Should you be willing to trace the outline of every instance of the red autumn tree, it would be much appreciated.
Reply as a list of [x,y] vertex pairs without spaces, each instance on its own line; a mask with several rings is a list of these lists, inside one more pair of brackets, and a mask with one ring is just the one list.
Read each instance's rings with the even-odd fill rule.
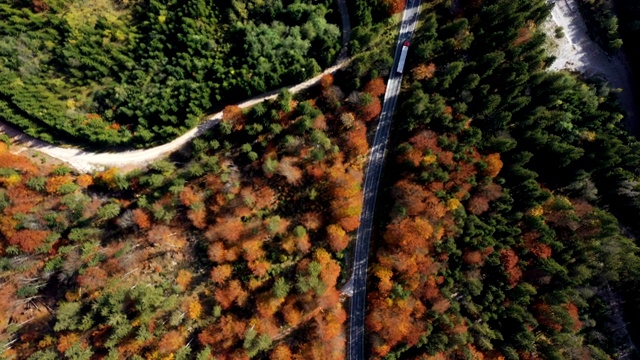
[[425,323],[422,317],[426,309],[422,303],[411,297],[402,302],[402,307],[395,302],[390,303],[383,299],[373,299],[371,302],[371,310],[366,319],[367,328],[372,330],[378,338],[379,336],[382,343],[375,347],[376,355],[383,356],[393,347],[399,343],[402,342],[412,346],[416,344],[424,330]]
[[216,300],[220,305],[223,309],[227,309],[231,307],[234,302],[239,306],[243,306],[248,297],[248,293],[244,290],[241,284],[238,280],[231,280],[227,285],[219,288],[215,290],[214,296]]
[[326,122],[326,118],[324,115],[320,115],[316,117],[315,117],[313,121],[313,128],[318,130],[325,131],[329,128],[328,127]]
[[218,241],[213,243],[209,246],[207,254],[208,254],[209,259],[215,263],[224,263],[229,256],[227,254],[233,251],[226,248],[223,242]]
[[230,123],[231,125],[235,125],[241,120],[242,116],[242,110],[239,106],[233,105],[229,105],[225,107],[224,108],[222,112],[222,121]]
[[268,261],[264,260],[259,260],[257,261],[253,261],[248,263],[248,268],[252,271],[253,275],[259,278],[265,276],[267,273],[271,265]]
[[330,288],[334,288],[336,284],[341,271],[341,267],[331,256],[326,250],[322,249],[318,249],[314,254],[315,260],[321,265],[322,269],[320,274],[320,278],[325,285]]
[[402,179],[396,183],[392,191],[393,196],[396,200],[396,205],[405,209],[407,215],[412,216],[420,214],[426,210],[426,201],[431,195],[424,187],[407,179]]
[[558,332],[562,330],[562,326],[558,322],[557,316],[554,312],[551,306],[544,302],[540,302],[532,305],[532,312],[539,324],[552,330]]
[[8,146],[3,141],[0,145],[0,168],[10,168],[29,175],[37,173],[38,169],[35,164],[24,157],[19,155],[13,154],[8,151]]
[[237,342],[244,338],[246,325],[243,321],[239,320],[233,315],[224,315],[217,321],[207,327],[198,335],[198,339],[201,344],[205,346],[208,345],[220,352],[230,349]]
[[347,139],[346,146],[349,152],[350,156],[354,157],[362,155],[366,155],[369,150],[369,145],[367,141],[366,127],[361,121],[356,121],[353,128],[346,134]]
[[158,349],[163,353],[173,353],[183,347],[185,341],[184,337],[178,330],[173,330],[166,333],[161,339],[158,344]]
[[389,14],[394,15],[392,14],[397,14],[403,11],[405,6],[405,1],[403,0],[385,0],[386,5],[388,6],[388,10]]
[[308,212],[304,214],[301,221],[304,227],[309,230],[317,230],[322,226],[323,222],[322,214],[319,212],[314,211],[312,212]]
[[289,360],[293,358],[293,357],[292,353],[290,349],[286,344],[282,343],[279,343],[271,352],[269,358],[271,360]]
[[441,152],[441,148],[437,145],[438,143],[438,136],[435,132],[428,130],[430,131],[422,131],[412,137],[409,141],[413,147],[421,151],[427,150],[428,149],[434,152]]
[[213,280],[213,282],[217,284],[221,284],[225,282],[230,276],[231,278],[231,274],[233,271],[233,267],[229,264],[222,264],[224,265],[219,265],[214,267],[211,271],[211,280]]
[[510,249],[503,249],[500,253],[500,259],[503,264],[505,272],[508,277],[509,285],[512,287],[516,286],[522,276],[522,271],[518,265],[518,261],[519,259],[514,250]]
[[434,76],[436,69],[436,67],[434,63],[429,63],[431,64],[420,64],[413,69],[412,70],[412,74],[416,80],[426,80],[430,79]]
[[400,221],[389,224],[383,236],[388,243],[401,246],[405,250],[409,251],[417,249],[427,249],[428,245],[428,241],[433,232],[433,228],[429,222],[422,218],[416,217],[414,218],[406,218]]
[[215,224],[209,227],[208,231],[206,233],[207,238],[214,240],[222,239],[223,240],[230,243],[233,243],[239,240],[242,234],[244,227],[241,219],[236,217],[225,217],[223,218],[217,218]]
[[83,288],[87,291],[91,292],[103,286],[108,276],[106,272],[100,268],[95,266],[89,268],[84,271],[84,273],[78,276],[77,281],[78,285]]
[[166,245],[170,245],[174,236],[176,235],[173,230],[169,227],[165,225],[156,225],[148,232],[147,236],[150,243],[152,244],[165,246]]
[[378,97],[384,94],[386,90],[386,86],[383,79],[379,77],[368,82],[365,86],[364,91],[370,94],[375,97]]
[[287,183],[294,185],[298,185],[302,178],[302,172],[299,167],[294,166],[295,162],[295,159],[291,157],[283,157],[278,164],[276,172],[280,175],[286,178]]
[[60,353],[64,353],[76,343],[80,340],[80,336],[76,333],[71,333],[60,336],[57,347],[57,349]]
[[483,261],[482,251],[474,250],[476,251],[466,251],[463,255],[463,261],[468,264],[471,265],[481,265]]
[[180,201],[183,205],[188,207],[197,202],[200,202],[200,197],[191,186],[185,186],[183,190],[181,191],[180,196]]
[[300,310],[296,307],[294,303],[288,302],[283,306],[282,311],[283,316],[286,323],[290,326],[295,326],[299,324],[302,319],[302,314]]
[[329,74],[326,74],[322,76],[320,80],[320,86],[323,88],[327,88],[332,85],[333,85],[334,79],[333,75]]
[[[339,224],[344,230],[349,232],[354,231],[358,228],[360,224],[359,215],[351,215],[353,216],[348,216],[341,218],[338,222]],[[358,212],[361,210],[362,206],[360,205]]]
[[263,243],[260,238],[256,237],[249,240],[244,241],[241,245],[244,259],[250,262],[252,262],[266,255],[266,253],[263,249],[262,245]]
[[562,306],[567,310],[567,311],[569,315],[573,321],[574,326],[573,327],[573,331],[577,332],[578,331],[582,328],[583,324],[580,320],[579,317],[579,311],[577,307],[574,303],[569,303]]
[[147,213],[143,209],[137,208],[132,211],[133,219],[134,223],[141,229],[147,229],[151,226],[151,222],[149,217]]
[[489,200],[486,198],[482,196],[474,195],[469,201],[467,208],[471,213],[475,215],[479,215],[489,210]]
[[205,229],[207,226],[206,218],[207,214],[206,209],[204,206],[200,206],[195,209],[190,209],[187,213],[187,218],[191,220],[194,227],[198,228],[199,229]]
[[45,230],[37,230],[26,229],[15,232],[8,240],[9,244],[13,245],[17,245],[21,250],[27,253],[31,253],[37,248],[42,245],[44,241],[50,232]]
[[549,245],[542,243],[536,240],[540,238],[540,234],[534,231],[532,232],[527,232],[523,234],[523,239],[524,245],[531,253],[537,257],[544,259],[551,257],[552,253],[552,249]]
[[342,331],[342,325],[346,317],[346,313],[341,308],[337,308],[324,316],[321,313],[315,316],[314,320],[315,319],[317,327],[317,331],[319,339],[324,342],[327,342],[336,337],[340,335]]
[[372,97],[370,101],[363,103],[360,108],[360,116],[363,121],[367,122],[372,120],[381,114],[382,106],[380,100],[376,97]]

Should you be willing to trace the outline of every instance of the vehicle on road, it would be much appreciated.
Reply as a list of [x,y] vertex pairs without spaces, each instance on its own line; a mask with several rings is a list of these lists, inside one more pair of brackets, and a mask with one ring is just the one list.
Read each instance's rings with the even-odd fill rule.
[[396,70],[398,74],[402,74],[403,71],[406,58],[410,44],[410,42],[408,41],[404,41],[403,45],[398,63],[397,68]]

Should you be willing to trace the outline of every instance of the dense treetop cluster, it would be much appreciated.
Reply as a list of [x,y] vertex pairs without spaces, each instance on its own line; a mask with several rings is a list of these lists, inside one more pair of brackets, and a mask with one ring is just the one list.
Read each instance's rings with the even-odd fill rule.
[[[0,350],[3,357],[21,359],[345,359],[347,307],[341,289],[349,277],[352,245],[362,206],[362,179],[395,43],[394,20],[387,15],[402,10],[403,1],[349,1],[353,30],[350,50],[355,59],[348,69],[325,77],[306,93],[294,96],[285,90],[274,100],[244,110],[226,103],[304,78],[332,62],[339,47],[333,1],[309,1],[48,1],[0,4],[0,57],[0,117],[35,135],[99,144],[142,145],[166,140],[193,126],[204,109],[223,107],[221,123],[181,151],[142,170],[125,173],[112,169],[81,175],[62,165],[15,153],[7,138],[0,142]],[[368,359],[611,359],[635,352],[627,328],[640,303],[640,250],[634,238],[640,229],[640,143],[620,125],[625,116],[607,85],[564,72],[552,72],[539,25],[550,12],[545,0],[465,0],[424,2],[419,29],[412,40],[379,199],[370,262],[366,322]],[[586,9],[607,5],[606,1],[586,1]],[[623,38],[634,31],[625,17]]]
[[0,117],[31,135],[51,142],[63,140],[93,146],[127,146],[148,147],[174,138],[196,125],[204,113],[266,91],[305,80],[331,64],[341,46],[334,1],[249,1],[173,0],[117,1],[113,0],[59,1],[14,1],[0,4],[0,60]]
[[453,13],[447,4],[437,4],[422,15],[424,21],[412,44],[404,93],[396,123],[394,154],[389,161],[387,197],[380,238],[372,271],[367,322],[371,357],[379,358],[462,359],[608,359],[634,351],[622,329],[620,297],[636,304],[640,262],[638,245],[624,235],[614,214],[629,226],[637,226],[638,143],[621,128],[622,111],[616,105],[615,94],[600,83],[586,81],[566,73],[555,73],[545,70],[552,61],[543,50],[544,35],[536,27],[549,12],[545,1],[461,1]]

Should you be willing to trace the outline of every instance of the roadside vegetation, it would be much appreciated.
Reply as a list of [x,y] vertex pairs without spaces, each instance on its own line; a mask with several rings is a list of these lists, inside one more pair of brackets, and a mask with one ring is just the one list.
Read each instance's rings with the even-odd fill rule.
[[[88,359],[94,357],[109,359],[242,359],[256,357],[322,359],[344,359],[346,312],[342,305],[340,289],[349,271],[346,251],[359,224],[362,201],[362,175],[368,149],[367,130],[381,111],[380,97],[386,89],[382,77],[359,79],[348,70],[324,77],[319,85],[297,98],[284,90],[277,99],[243,111],[235,106],[224,107],[221,125],[194,141],[189,150],[151,164],[148,170],[124,174],[112,168],[93,175],[75,175],[69,168],[34,164],[23,156],[10,153],[7,144],[0,143],[0,270],[2,275],[0,291],[0,344],[3,358],[32,359]],[[353,83],[365,84],[355,89]]]
[[0,5],[0,117],[33,136],[51,142],[63,141],[94,147],[147,147],[164,143],[197,125],[204,113],[267,91],[303,81],[333,63],[341,46],[335,1],[229,1],[191,0],[185,1],[163,0],[134,1],[98,0],[86,1],[8,1]]
[[623,117],[613,93],[601,84],[580,79],[570,73],[546,71],[552,60],[543,52],[544,35],[536,27],[549,12],[545,1],[463,1],[454,17],[444,3],[423,14],[424,22],[411,45],[406,82],[394,133],[395,149],[389,157],[386,196],[382,201],[380,238],[372,266],[367,321],[371,358],[470,359],[490,358],[501,359],[609,359],[635,351],[613,314],[622,310],[611,291],[623,296],[632,309],[637,305],[640,253],[636,242],[624,235],[618,220],[630,227],[637,225],[637,176],[639,143],[625,132],[620,123]]
[[[93,145],[149,146],[170,139],[196,124],[203,110],[222,108],[222,122],[185,148],[143,170],[125,173],[113,168],[87,175],[15,152],[7,137],[0,137],[0,357],[10,359],[345,359],[347,308],[340,290],[350,275],[350,251],[362,206],[362,182],[373,128],[380,113],[398,27],[389,14],[401,11],[403,1],[349,1],[353,30],[349,48],[354,60],[347,69],[323,77],[319,84],[296,96],[282,90],[276,99],[245,109],[222,105],[306,78],[332,62],[340,47],[333,1],[100,1],[82,2],[54,0],[0,4],[0,86],[0,117],[45,140],[70,139]],[[537,27],[550,12],[545,0],[445,0],[424,2],[420,25],[411,45],[380,197],[368,285],[367,358],[401,359],[611,359],[635,352],[625,326],[640,309],[640,250],[634,238],[640,230],[640,143],[625,131],[615,93],[601,83],[566,72],[547,71],[553,59],[544,52],[545,34]]]
[[619,22],[614,7],[614,2],[611,0],[578,0],[577,2],[579,9],[583,16],[590,32],[590,36],[609,54],[613,54],[622,47],[623,43],[619,29]]

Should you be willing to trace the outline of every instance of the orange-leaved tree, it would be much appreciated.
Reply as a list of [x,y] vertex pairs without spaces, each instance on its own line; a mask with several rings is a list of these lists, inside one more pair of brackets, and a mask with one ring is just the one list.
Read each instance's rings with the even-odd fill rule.
[[365,85],[364,91],[370,94],[375,97],[376,97],[380,96],[384,94],[386,90],[386,86],[383,79],[379,77],[372,80]]

